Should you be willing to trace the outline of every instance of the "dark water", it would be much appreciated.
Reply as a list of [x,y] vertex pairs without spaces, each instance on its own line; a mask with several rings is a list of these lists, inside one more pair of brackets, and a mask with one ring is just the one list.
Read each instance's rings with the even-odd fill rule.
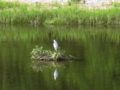
[[[120,90],[120,47],[119,40],[117,40],[118,42],[111,40],[107,40],[103,38],[98,38],[92,37],[85,39],[80,39],[74,38],[69,39],[69,37],[65,38],[61,38],[56,35],[59,33],[50,34],[46,34],[45,30],[50,30],[52,29],[48,26],[44,27],[46,28],[41,27],[25,26],[4,26],[4,29],[1,25],[1,31],[0,31],[3,35],[0,40],[0,90]],[[53,50],[53,46],[52,45],[54,37],[58,41],[59,45],[62,49],[66,51],[66,54],[69,54],[74,56],[78,59],[77,60],[70,62],[65,61],[61,62],[49,62],[45,63],[41,62],[33,61],[30,59],[31,57],[30,53],[32,50],[36,45],[43,46],[44,46],[44,49],[48,49]],[[38,37],[37,38],[37,34],[33,34],[39,30],[42,34],[47,35],[43,38],[42,36]],[[64,27],[56,26],[56,27],[61,29],[61,27],[62,27],[62,31],[60,32],[64,32],[64,29],[68,28],[68,29],[70,33],[70,27]],[[55,81],[54,77],[54,73],[58,71],[58,76]],[[22,38],[22,40],[19,36],[22,31],[26,35],[20,36],[25,38]],[[79,30],[80,28],[73,26],[72,29]],[[13,28],[15,34],[11,33],[10,33]],[[81,28],[86,31],[89,28],[85,27],[87,28]],[[108,31],[108,28],[104,28],[104,30]],[[29,36],[28,34],[29,32],[31,34]],[[31,35],[34,35],[31,39]],[[18,30],[22,30],[21,31],[20,33]],[[15,36],[17,33],[19,35]],[[3,39],[4,34],[5,36]],[[16,40],[15,37],[17,38]]]

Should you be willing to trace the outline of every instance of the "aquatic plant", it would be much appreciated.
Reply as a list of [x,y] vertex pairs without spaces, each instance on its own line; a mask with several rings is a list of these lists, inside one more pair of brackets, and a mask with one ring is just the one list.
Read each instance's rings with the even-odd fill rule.
[[40,47],[40,49],[37,45],[35,48],[33,48],[32,52],[30,54],[32,55],[31,59],[35,60],[46,61],[54,61],[67,60],[73,60],[73,57],[71,56],[67,56],[65,55],[65,51],[61,50],[56,51],[58,52],[55,51],[53,52],[49,50],[43,50],[43,47]]

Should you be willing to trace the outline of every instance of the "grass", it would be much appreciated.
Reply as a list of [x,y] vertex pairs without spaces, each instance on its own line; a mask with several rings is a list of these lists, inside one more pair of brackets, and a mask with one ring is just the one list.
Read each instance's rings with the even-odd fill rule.
[[9,2],[0,0],[0,10],[7,9],[16,8],[14,7],[19,8],[23,6],[27,6],[28,5],[24,3],[22,4],[16,1],[17,2]]
[[33,48],[32,52],[30,54],[32,55],[31,59],[35,60],[39,60],[44,61],[42,60],[46,61],[45,60],[51,61],[55,61],[65,59],[67,59],[65,55],[65,51],[59,50],[57,52],[55,51],[53,52],[49,50],[43,50],[43,49],[42,45],[41,47],[35,46],[37,47]]
[[120,3],[118,2],[114,2],[113,5],[115,7],[120,7]]
[[120,9],[119,7],[115,7],[107,9],[95,9],[89,10],[89,9],[84,7],[82,8],[75,4],[69,5],[71,6],[67,5],[63,6],[58,4],[58,3],[53,5],[51,8],[52,9],[49,9],[50,5],[46,7],[40,4],[34,5],[36,4],[31,5],[31,6],[26,4],[22,4],[17,2],[6,2],[0,1],[1,10],[0,11],[0,23],[6,23],[10,24],[19,23],[26,23],[38,25],[43,24],[80,24],[87,25],[105,25],[116,24],[120,24]]

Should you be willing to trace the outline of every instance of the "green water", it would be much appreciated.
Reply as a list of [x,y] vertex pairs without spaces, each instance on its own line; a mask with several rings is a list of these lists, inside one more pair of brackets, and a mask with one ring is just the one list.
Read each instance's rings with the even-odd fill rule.
[[[101,27],[79,26],[45,26],[13,25],[1,25],[0,28],[0,90],[119,90],[120,88],[120,45],[119,41],[120,35],[119,27],[118,26],[106,27]],[[53,44],[53,38],[57,40],[61,49],[65,50],[67,55],[71,55],[76,56],[77,60],[70,62],[65,61],[61,62],[49,62],[45,63],[41,62],[33,61],[30,59],[31,57],[30,53],[32,50],[36,45],[43,46],[44,49],[54,50],[53,47],[52,42]],[[57,67],[59,74],[55,81],[54,79],[54,72]]]

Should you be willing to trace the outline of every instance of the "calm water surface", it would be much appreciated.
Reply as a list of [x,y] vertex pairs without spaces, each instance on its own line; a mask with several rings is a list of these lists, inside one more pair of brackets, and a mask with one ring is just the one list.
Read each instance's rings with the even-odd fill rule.
[[[69,37],[63,38],[59,36],[58,37],[58,33],[52,33],[46,34],[46,30],[47,30],[51,31],[53,26],[38,27],[17,25],[18,26],[0,26],[0,31],[3,35],[0,40],[0,90],[120,90],[120,48],[119,39],[118,42],[110,40],[107,40],[103,38],[96,38],[92,37],[85,39],[78,39],[72,38],[70,39]],[[32,50],[36,45],[43,46],[44,46],[44,49],[54,50],[52,45],[53,41],[54,38],[58,41],[60,48],[66,51],[66,54],[69,54],[74,56],[78,59],[76,61],[70,62],[65,61],[61,62],[43,62],[33,61],[30,59],[31,57],[30,53]],[[55,28],[60,29],[61,29],[61,32],[64,32],[64,29],[68,29],[70,33],[70,28],[77,30],[85,29],[85,31],[91,27],[84,27],[84,28],[76,26],[67,27],[67,26],[63,27],[61,26],[57,26],[53,29],[55,30]],[[38,37],[37,36],[41,33],[47,36],[43,38],[42,36]],[[109,29],[107,28],[101,27],[100,27],[107,31]],[[55,80],[54,74],[58,74],[58,78],[57,76]],[[18,33],[23,33],[26,35],[21,36],[19,35],[22,35]],[[31,39],[30,35],[34,35]],[[112,30],[113,28],[108,28],[110,29]],[[29,34],[27,34],[31,32],[33,33]],[[19,36],[14,36],[17,34]],[[39,33],[35,32],[39,31]]]

